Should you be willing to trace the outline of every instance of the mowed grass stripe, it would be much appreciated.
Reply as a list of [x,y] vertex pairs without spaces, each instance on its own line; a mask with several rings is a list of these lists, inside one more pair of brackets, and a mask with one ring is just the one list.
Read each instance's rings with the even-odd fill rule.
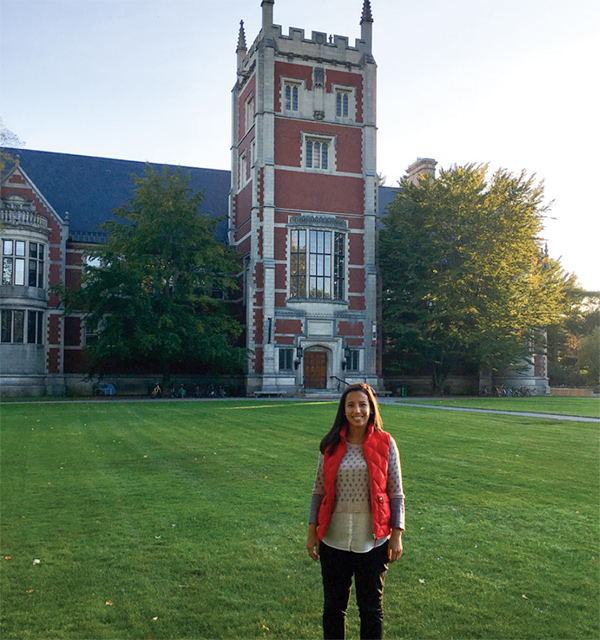
[[[2,559],[2,598],[3,638],[319,638],[321,590],[319,570],[305,552],[306,519],[319,441],[332,422],[336,403],[228,402],[195,403],[127,403],[3,406],[2,411]],[[404,557],[388,573],[386,589],[386,637],[427,638],[589,638],[598,636],[598,425],[382,406],[385,426],[398,440],[403,464],[408,515]],[[355,607],[349,618],[349,636],[359,637]]]

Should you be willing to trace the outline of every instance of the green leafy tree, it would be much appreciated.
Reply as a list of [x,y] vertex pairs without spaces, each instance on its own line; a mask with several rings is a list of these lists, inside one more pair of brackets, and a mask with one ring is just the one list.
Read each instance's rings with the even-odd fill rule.
[[600,353],[597,340],[600,333],[600,319],[599,292],[584,291],[573,278],[567,291],[570,303],[568,311],[561,323],[548,328],[548,366],[551,385],[572,387],[585,386],[595,386],[599,385],[598,372]]
[[191,194],[188,178],[180,169],[176,173],[165,168],[160,175],[147,165],[144,177],[134,177],[135,191],[132,200],[115,211],[117,219],[102,225],[108,233],[108,242],[100,246],[83,273],[79,290],[61,290],[67,312],[83,311],[88,331],[99,328],[98,336],[86,349],[89,375],[140,371],[162,373],[164,382],[168,385],[171,372],[217,372],[242,370],[246,351],[235,344],[243,329],[227,308],[225,298],[237,287],[236,274],[239,270],[237,253],[215,239],[216,222],[199,211],[203,194]]
[[543,186],[524,174],[514,175],[504,170],[497,171],[488,183],[486,179],[487,165],[468,164],[441,171],[439,177],[421,176],[418,185],[403,179],[396,199],[388,208],[380,238],[380,262],[383,290],[383,312],[387,373],[429,373],[435,389],[440,390],[449,374],[486,368],[496,370],[523,362],[536,348],[535,339],[547,325],[558,322],[565,308],[564,275],[559,264],[545,256],[539,236],[547,208],[543,203]]

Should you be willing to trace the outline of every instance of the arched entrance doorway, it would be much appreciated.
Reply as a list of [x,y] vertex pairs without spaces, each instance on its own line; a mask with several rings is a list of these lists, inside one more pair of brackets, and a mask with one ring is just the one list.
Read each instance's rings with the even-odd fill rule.
[[304,385],[305,389],[327,389],[327,352],[323,351],[304,351]]

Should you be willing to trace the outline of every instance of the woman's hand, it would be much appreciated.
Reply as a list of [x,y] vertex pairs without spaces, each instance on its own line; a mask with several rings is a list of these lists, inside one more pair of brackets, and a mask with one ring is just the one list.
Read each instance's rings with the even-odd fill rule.
[[314,523],[309,524],[309,529],[306,546],[310,556],[314,561],[318,561],[319,557],[319,550],[320,542],[318,538],[317,531],[317,525],[318,524]]
[[392,563],[399,559],[402,555],[403,551],[402,538],[402,530],[398,528],[393,528],[390,536],[388,546],[388,558],[391,564]]

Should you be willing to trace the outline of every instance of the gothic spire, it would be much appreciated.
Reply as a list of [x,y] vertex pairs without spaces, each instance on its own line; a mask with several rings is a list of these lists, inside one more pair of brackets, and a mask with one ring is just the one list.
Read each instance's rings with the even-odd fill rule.
[[362,13],[361,20],[361,25],[365,22],[373,22],[373,19],[371,9],[370,0],[364,0]]
[[241,51],[246,51],[247,49],[243,20],[240,21],[240,26],[237,47],[236,52]]

